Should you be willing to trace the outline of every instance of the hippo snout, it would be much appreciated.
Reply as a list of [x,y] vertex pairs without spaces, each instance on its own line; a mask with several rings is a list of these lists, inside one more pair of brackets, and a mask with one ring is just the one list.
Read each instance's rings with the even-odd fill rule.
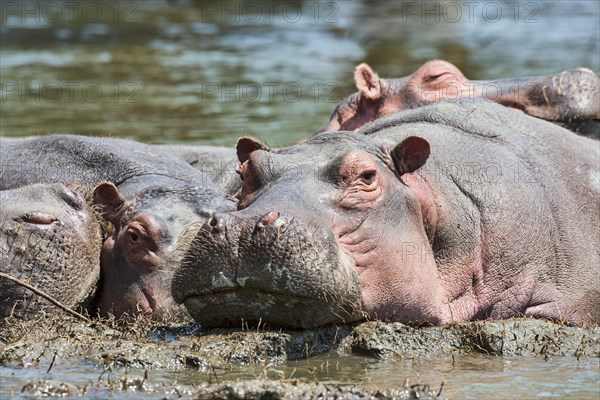
[[190,230],[181,241],[183,248],[179,248],[180,259],[175,261],[176,270],[172,282],[173,297],[180,303],[184,304],[196,321],[205,326],[238,326],[242,320],[247,323],[266,323],[286,327],[308,327],[356,319],[356,312],[360,307],[360,290],[357,273],[339,249],[332,232],[324,232],[324,228],[305,223],[274,210],[249,216],[242,212],[216,213],[197,230]]
[[[216,212],[203,224],[202,229],[215,234],[225,233],[227,229],[227,225],[230,218],[228,214]],[[281,214],[275,211],[271,211],[258,218],[255,224],[255,229],[261,230],[269,227],[274,228],[283,226],[289,221],[285,218],[280,218]]]

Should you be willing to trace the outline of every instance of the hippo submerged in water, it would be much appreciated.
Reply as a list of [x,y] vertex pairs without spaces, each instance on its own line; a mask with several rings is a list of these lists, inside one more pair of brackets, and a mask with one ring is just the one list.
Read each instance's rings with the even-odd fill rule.
[[521,315],[552,319],[580,325],[600,323],[600,199],[599,147],[596,141],[576,135],[560,127],[492,103],[440,103],[381,119],[358,132],[322,133],[300,144],[270,152],[254,139],[242,138],[237,145],[243,187],[237,212],[217,213],[205,224],[188,230],[179,243],[172,289],[175,300],[184,304],[196,321],[205,326],[238,325],[242,321],[298,328],[369,318],[416,324],[439,324],[489,318],[506,318]]
[[549,76],[521,78],[511,78],[489,81],[469,81],[455,65],[442,60],[433,60],[426,63],[410,76],[396,79],[379,78],[375,72],[366,64],[357,65],[354,77],[358,92],[349,96],[338,105],[327,123],[320,131],[356,130],[378,118],[408,109],[413,109],[444,100],[460,99],[469,100],[481,98],[518,110],[535,117],[561,124],[571,130],[596,138],[600,138],[600,80],[593,71],[585,68],[574,68]]
[[[61,184],[34,184],[17,189],[0,191],[0,271],[45,292],[67,307],[73,308],[78,305],[90,301],[100,275],[100,253],[102,241],[102,219],[99,214],[90,204],[91,190],[65,186]],[[51,310],[50,303],[16,283],[0,278],[0,316],[33,317]]]
[[96,304],[101,316],[143,313],[158,316],[176,313],[180,307],[173,303],[170,293],[170,279],[163,266],[175,241],[190,222],[207,219],[213,212],[235,210],[235,201],[221,192],[208,177],[185,162],[156,147],[126,140],[103,138],[93,138],[74,135],[54,135],[27,140],[5,141],[0,148],[0,189],[11,189],[35,183],[72,183],[94,187],[93,200],[104,212],[113,229],[101,248],[101,262],[102,270]]

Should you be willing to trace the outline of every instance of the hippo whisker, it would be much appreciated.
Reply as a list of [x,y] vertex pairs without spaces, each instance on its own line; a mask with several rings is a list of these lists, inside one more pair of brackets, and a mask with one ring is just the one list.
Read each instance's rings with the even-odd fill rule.
[[[20,286],[25,288],[38,296],[43,298],[58,308],[71,315],[83,321],[88,322],[92,322],[89,318],[71,309],[58,301],[53,297],[41,290],[36,288],[21,280],[4,273],[0,272],[0,278],[10,281]],[[17,303],[11,309],[9,315],[13,316]]]

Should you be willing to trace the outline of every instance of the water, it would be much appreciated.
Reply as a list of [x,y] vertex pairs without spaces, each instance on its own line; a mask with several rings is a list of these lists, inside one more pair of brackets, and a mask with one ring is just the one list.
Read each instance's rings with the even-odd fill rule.
[[[518,358],[464,355],[460,356],[412,360],[375,360],[358,356],[342,356],[330,353],[298,361],[291,361],[282,366],[253,366],[209,369],[202,371],[189,370],[183,371],[148,371],[148,384],[172,386],[174,382],[181,386],[197,385],[203,382],[221,382],[225,380],[264,379],[284,379],[295,378],[311,381],[347,383],[385,387],[395,386],[403,387],[408,379],[408,384],[428,384],[434,391],[441,387],[443,395],[449,398],[466,399],[528,399],[535,398],[562,399],[598,399],[600,388],[598,380],[599,366],[598,359],[559,358],[546,360],[542,358],[522,357]],[[93,365],[61,366],[59,361],[49,374],[45,368],[12,368],[0,367],[1,385],[0,398],[8,398],[17,394],[27,382],[38,379],[53,379],[81,386],[101,380],[105,381],[112,378]],[[124,392],[110,392],[99,390],[90,392],[88,398],[137,398],[140,393]],[[129,369],[126,374],[129,378],[144,377],[144,370]],[[144,398],[163,398],[165,394],[145,392]],[[111,380],[116,381],[124,375],[114,375]]]
[[[234,145],[239,136],[252,134],[275,146],[291,144],[310,135],[327,121],[337,102],[354,91],[352,76],[355,65],[366,61],[383,77],[407,76],[428,59],[443,58],[456,64],[470,79],[493,79],[511,76],[545,75],[580,65],[600,71],[600,7],[598,1],[443,1],[423,3],[411,1],[281,1],[271,8],[268,2],[200,1],[81,1],[73,9],[61,2],[28,1],[2,1],[0,12],[0,136],[17,136],[67,132],[132,138],[146,142]],[[217,373],[221,378],[292,377],[349,382],[403,385],[406,378],[439,386],[444,381],[444,395],[459,398],[598,398],[598,359],[584,360],[462,356],[449,359],[382,361],[330,354],[271,368],[242,367]],[[92,364],[54,368],[48,375],[45,368],[0,368],[2,399],[18,391],[28,380],[49,378],[78,383],[95,381],[102,371]],[[188,372],[149,371],[152,381],[195,383],[208,380],[211,372]]]
[[407,1],[279,1],[275,7],[268,2],[139,0],[135,1],[80,1],[78,6],[67,6],[60,2],[28,1],[4,1],[1,10],[0,91],[2,111],[0,134],[10,136],[70,132],[128,137],[154,143],[234,144],[241,135],[252,134],[278,147],[305,138],[325,123],[338,101],[353,91],[353,67],[366,60],[382,77],[407,76],[428,59],[443,58],[456,64],[470,79],[492,79],[511,76],[545,75],[576,66],[585,66],[596,71],[600,70],[600,8],[597,1],[484,1],[473,3],[458,1],[415,2]]

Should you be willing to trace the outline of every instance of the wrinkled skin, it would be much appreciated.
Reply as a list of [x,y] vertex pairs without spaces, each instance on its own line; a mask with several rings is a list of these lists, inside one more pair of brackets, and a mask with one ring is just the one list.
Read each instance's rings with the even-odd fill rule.
[[181,145],[164,144],[156,146],[160,149],[167,151],[182,159],[192,166],[208,176],[215,184],[227,194],[234,195],[241,189],[242,183],[235,171],[238,161],[235,149],[233,148],[215,146]]
[[[239,172],[244,182],[237,212],[215,214],[207,224],[190,231],[180,240],[180,256],[172,287],[174,299],[184,304],[198,323],[208,325],[240,324],[240,320],[294,327],[306,327],[367,317],[413,324],[439,324],[490,318],[507,318],[521,315],[558,320],[577,325],[600,323],[600,250],[599,154],[598,143],[536,118],[484,101],[454,104],[440,103],[385,118],[359,132],[322,133],[303,143],[274,151],[262,150],[259,142],[249,138],[240,139],[237,148],[241,164]],[[284,301],[270,294],[283,293],[296,302],[306,301],[303,315],[288,311]],[[260,248],[261,258],[249,257],[247,248]],[[219,312],[227,308],[228,318]]]
[[0,148],[0,189],[7,189],[38,182],[61,182],[95,186],[93,200],[104,210],[104,217],[112,224],[112,231],[102,245],[101,262],[101,278],[95,306],[100,315],[131,316],[141,313],[158,318],[174,318],[182,309],[174,303],[170,294],[170,278],[165,262],[176,239],[192,221],[205,220],[214,212],[235,209],[235,201],[222,193],[207,176],[171,154],[152,146],[125,140],[67,135],[55,135],[28,140],[3,142]]
[[[35,184],[12,190],[0,191],[0,271],[21,280],[50,295],[67,307],[74,308],[90,299],[100,275],[101,223],[98,213],[93,210],[84,194],[89,195],[90,190],[84,191],[78,188],[70,188],[60,184]],[[45,313],[56,313],[54,306],[16,283],[0,278],[0,316],[32,317]]]
[[413,109],[444,100],[470,100],[482,98],[491,102],[495,102],[538,118],[558,123],[573,131],[595,138],[600,138],[600,79],[590,70],[583,68],[574,68],[549,76],[522,78],[513,78],[489,81],[469,81],[455,65],[442,60],[434,60],[426,63],[410,76],[396,79],[379,78],[367,64],[360,64],[356,69],[354,78],[358,92],[348,97],[337,106],[328,122],[320,131],[356,130],[378,118],[408,109]]
[[227,326],[239,326],[243,323],[258,324],[262,322],[278,326],[301,328],[325,324],[332,321],[353,320],[355,311],[359,309],[360,295],[357,277],[349,258],[337,251],[331,251],[330,247],[335,245],[335,239],[330,231],[316,224],[300,222],[273,214],[260,215],[238,213],[234,215],[217,214],[198,230],[190,230],[179,244],[181,258],[173,260],[172,264],[182,266],[173,278],[173,294],[176,301],[183,302],[194,318],[204,327]]

